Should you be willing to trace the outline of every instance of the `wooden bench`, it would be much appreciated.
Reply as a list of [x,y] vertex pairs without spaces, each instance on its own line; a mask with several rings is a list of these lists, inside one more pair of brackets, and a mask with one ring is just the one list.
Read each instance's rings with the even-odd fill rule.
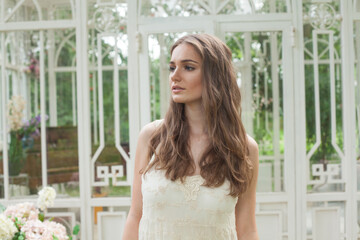
[[[52,184],[74,182],[79,182],[78,144],[77,127],[47,127],[47,164],[48,184]],[[28,186],[31,194],[36,194],[39,188],[42,184],[41,147],[41,143],[40,138],[34,141],[34,146],[27,151],[25,163],[21,173],[26,173],[28,176]],[[115,165],[124,165],[124,173],[126,176],[126,163],[114,145],[105,146],[105,147],[99,157],[99,159],[96,163],[96,166],[104,165],[108,166]],[[128,144],[124,144],[123,147],[127,153],[129,150]],[[97,146],[93,146],[93,151],[96,151]],[[0,165],[0,172],[2,169],[2,162]],[[92,159],[88,159],[89,165]]]

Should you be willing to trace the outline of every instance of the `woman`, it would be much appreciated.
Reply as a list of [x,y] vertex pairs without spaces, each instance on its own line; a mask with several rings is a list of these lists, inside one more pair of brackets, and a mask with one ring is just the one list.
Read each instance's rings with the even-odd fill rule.
[[240,93],[236,80],[236,75],[232,65],[231,51],[224,43],[215,37],[205,34],[186,35],[177,41],[171,49],[170,73],[169,80],[172,97],[169,109],[163,121],[158,120],[147,125],[140,132],[135,160],[135,171],[132,196],[132,203],[126,223],[123,240],[163,240],[186,239],[196,240],[200,239],[229,240],[235,239],[244,240],[258,240],[255,218],[255,204],[258,167],[258,148],[256,143],[251,137],[247,136],[241,120]]

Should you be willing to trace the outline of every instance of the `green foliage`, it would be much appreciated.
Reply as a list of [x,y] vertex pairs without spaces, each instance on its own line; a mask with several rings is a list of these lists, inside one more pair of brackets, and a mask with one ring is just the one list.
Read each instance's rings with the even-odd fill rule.
[[45,217],[43,212],[40,212],[38,215],[38,219],[42,222],[43,222]]
[[15,223],[14,221],[15,225],[15,226],[18,230],[19,232],[22,225],[23,225],[16,216],[15,218]]
[[74,226],[73,231],[73,235],[77,235],[79,233],[80,229],[80,225],[78,224]]
[[24,232],[20,232],[20,231],[14,234],[16,235],[11,239],[14,240],[25,240],[25,236],[26,237]]
[[79,234],[80,229],[80,225],[78,224],[74,226],[72,233],[73,234],[68,236],[69,238],[69,240],[72,240],[73,239],[72,235],[76,235],[75,236]]
[[10,133],[10,137],[9,156],[9,174],[10,176],[14,176],[19,174],[23,166],[25,159],[24,160],[25,155],[21,139],[22,136],[18,136],[20,135],[15,131],[11,131]]
[[72,74],[76,74],[75,73],[65,72],[61,72],[63,73],[58,73],[56,74],[57,82],[57,101],[58,109],[57,107],[58,125],[61,126],[72,126],[73,122],[73,110],[72,101],[73,97],[72,92],[73,91],[72,86]]

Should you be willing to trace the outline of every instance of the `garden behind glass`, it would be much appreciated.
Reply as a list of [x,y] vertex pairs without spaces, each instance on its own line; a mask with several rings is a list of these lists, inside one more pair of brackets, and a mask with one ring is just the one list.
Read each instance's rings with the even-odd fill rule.
[[139,131],[147,123],[164,117],[170,98],[168,83],[169,48],[180,37],[190,33],[207,33],[218,36],[230,47],[242,97],[243,121],[247,131],[259,144],[259,175],[257,191],[256,216],[260,240],[360,240],[360,0],[0,0],[0,203],[5,206],[28,202],[36,204],[39,191],[48,185],[54,189],[57,195],[53,205],[46,210],[46,217],[64,225],[68,234],[78,225],[81,232],[72,239],[100,240],[120,239],[130,205],[135,150]]

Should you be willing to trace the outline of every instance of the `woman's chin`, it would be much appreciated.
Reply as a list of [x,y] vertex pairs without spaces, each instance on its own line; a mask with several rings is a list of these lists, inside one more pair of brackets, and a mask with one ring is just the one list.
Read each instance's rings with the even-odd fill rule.
[[175,103],[184,103],[184,100],[176,97],[174,97],[172,98]]

